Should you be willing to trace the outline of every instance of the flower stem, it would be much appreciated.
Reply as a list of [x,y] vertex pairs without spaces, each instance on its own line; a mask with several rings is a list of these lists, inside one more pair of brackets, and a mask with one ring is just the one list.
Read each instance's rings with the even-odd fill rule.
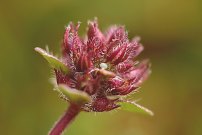
[[80,111],[80,107],[79,106],[74,104],[70,104],[70,105],[66,112],[65,113],[54,126],[49,133],[49,135],[61,135],[62,133],[65,129],[70,123],[77,115]]

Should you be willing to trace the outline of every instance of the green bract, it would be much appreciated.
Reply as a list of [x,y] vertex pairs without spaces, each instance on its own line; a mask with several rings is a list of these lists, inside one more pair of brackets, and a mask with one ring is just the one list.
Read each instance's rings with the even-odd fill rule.
[[66,74],[68,74],[70,71],[70,69],[62,62],[57,58],[52,55],[49,54],[49,53],[42,49],[38,47],[36,47],[35,50],[36,51],[42,55],[49,63],[52,67],[58,70],[60,70]]
[[121,109],[126,111],[139,113],[144,114],[148,114],[152,116],[155,114],[150,110],[134,102],[126,101],[124,102],[120,102],[117,104],[119,104]]
[[61,83],[58,87],[58,90],[64,94],[69,100],[70,102],[81,105],[87,103],[91,101],[91,98],[86,92],[80,91],[76,89],[71,88],[66,85],[62,84]]

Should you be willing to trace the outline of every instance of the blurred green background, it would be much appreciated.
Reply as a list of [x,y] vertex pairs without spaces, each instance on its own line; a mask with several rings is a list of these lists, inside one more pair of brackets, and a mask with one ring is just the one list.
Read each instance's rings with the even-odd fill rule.
[[67,104],[59,99],[57,93],[52,91],[52,87],[48,80],[51,75],[48,64],[34,51],[34,47],[38,46],[44,48],[47,44],[55,54],[59,54],[61,41],[63,34],[65,25],[72,20],[73,22],[82,21],[80,32],[82,36],[86,30],[86,22],[94,17],[98,17],[99,23],[102,30],[106,29],[110,24],[124,24],[128,30],[130,38],[134,36],[141,36],[145,51],[141,54],[140,58],[150,58],[152,65],[152,73],[149,79],[143,85],[140,92],[134,96],[134,99],[142,99],[139,103],[153,110],[156,113],[154,117],[145,116],[126,112],[115,111],[107,113],[81,113],[69,128],[65,135],[161,135],[202,135],[202,22],[202,0],[123,0],[104,0],[100,1],[90,0],[37,0],[33,1],[25,0],[1,0],[0,3],[0,135],[46,135],[52,125],[66,109]]

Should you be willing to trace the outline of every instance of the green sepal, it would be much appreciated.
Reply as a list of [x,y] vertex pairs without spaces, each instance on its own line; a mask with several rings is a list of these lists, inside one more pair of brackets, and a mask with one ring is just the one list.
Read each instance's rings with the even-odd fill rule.
[[118,105],[120,105],[120,109],[126,111],[138,113],[143,114],[148,114],[152,116],[155,114],[150,110],[134,102],[128,101],[122,101],[124,102],[119,102]]
[[68,74],[70,71],[70,69],[62,62],[57,58],[54,56],[50,54],[44,50],[38,47],[36,47],[35,50],[36,51],[40,54],[48,61],[51,66],[52,67],[58,70],[60,70],[66,74]]
[[66,85],[62,84],[61,83],[58,87],[58,90],[67,97],[70,102],[73,103],[81,105],[87,103],[91,102],[91,98],[86,92],[82,91],[80,91],[76,89],[71,88]]

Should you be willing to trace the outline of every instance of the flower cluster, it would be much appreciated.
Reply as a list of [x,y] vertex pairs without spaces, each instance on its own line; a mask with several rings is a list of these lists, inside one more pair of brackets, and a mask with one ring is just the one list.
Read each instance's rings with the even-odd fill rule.
[[[109,111],[120,106],[115,103],[119,100],[119,96],[126,95],[136,90],[141,84],[148,76],[150,72],[149,65],[147,60],[141,62],[139,63],[133,59],[143,50],[143,46],[139,43],[138,38],[135,38],[130,41],[129,42],[128,35],[123,26],[111,26],[104,34],[99,30],[97,20],[88,23],[88,30],[86,39],[81,39],[78,35],[79,23],[75,26],[72,22],[67,26],[65,31],[64,36],[62,47],[62,56],[61,61],[71,70],[67,75],[60,70],[54,69],[56,74],[57,84],[64,84],[71,88],[86,92],[91,97],[92,101],[82,106],[83,110],[88,111],[102,112],[103,111]],[[118,98],[112,99],[108,98],[111,96],[115,96]]]
[[[139,55],[143,49],[143,47],[139,42],[139,38],[134,38],[130,41],[129,41],[127,32],[123,26],[111,26],[104,34],[99,30],[97,20],[88,22],[88,27],[87,36],[84,38],[80,38],[78,35],[79,23],[75,26],[72,22],[67,26],[65,31],[62,46],[62,57],[59,59],[39,48],[35,49],[40,53],[51,63],[55,73],[57,84],[58,86],[63,85],[67,91],[62,89],[62,92],[66,98],[65,99],[72,104],[79,103],[81,110],[86,111],[91,111],[98,112],[109,111],[119,107],[121,105],[117,102],[122,102],[121,97],[125,96],[132,92],[137,91],[137,89],[148,76],[150,72],[149,64],[148,60],[144,60],[141,62],[139,62],[134,58]],[[85,102],[80,100],[84,97]]]

